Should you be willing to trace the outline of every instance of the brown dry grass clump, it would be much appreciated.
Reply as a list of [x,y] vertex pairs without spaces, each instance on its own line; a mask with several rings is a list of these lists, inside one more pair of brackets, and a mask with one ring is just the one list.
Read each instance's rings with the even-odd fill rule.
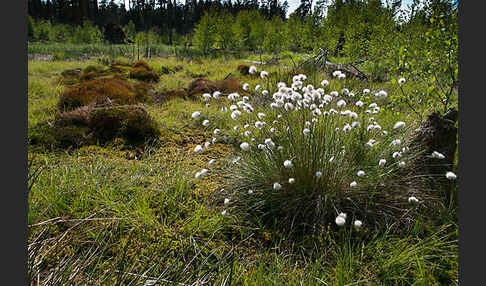
[[104,143],[118,139],[122,140],[130,145],[138,145],[143,143],[148,140],[154,140],[159,137],[160,131],[156,122],[151,118],[146,109],[138,105],[130,105],[103,107],[97,107],[94,105],[87,105],[71,111],[58,114],[52,123],[42,123],[30,130],[29,135],[30,144],[61,148],[74,147]]
[[200,78],[195,80],[190,83],[187,89],[187,94],[191,97],[199,96],[205,93],[212,93],[215,91],[219,91],[224,94],[234,93],[232,92],[244,93],[240,82],[236,80],[231,78],[222,80],[219,80],[215,82],[205,79]]
[[131,142],[141,143],[148,139],[152,139],[157,138],[160,134],[157,124],[150,116],[144,107],[137,105],[127,105],[123,106],[95,108],[90,112],[89,126],[98,140],[105,142],[115,138],[124,138]]
[[135,67],[137,68],[132,68],[129,74],[130,78],[148,82],[157,82],[160,80],[159,76],[156,71],[150,70],[146,70],[145,68],[141,67]]
[[242,64],[241,64],[237,66],[237,70],[241,73],[239,74],[245,75],[249,75],[249,70],[250,66]]
[[135,79],[148,82],[158,82],[160,78],[158,73],[153,70],[146,62],[142,61],[136,61],[132,66],[132,68],[129,73],[129,77]]
[[145,101],[149,99],[150,86],[145,83],[140,83],[132,84],[120,78],[101,78],[90,80],[80,82],[66,88],[59,100],[58,107],[60,111],[72,110],[78,107],[91,104],[103,104],[107,103],[119,105],[132,104]]
[[230,78],[222,80],[220,80],[216,81],[217,90],[225,94],[227,94],[235,92],[241,93],[245,93],[240,82],[237,80]]
[[80,80],[91,80],[99,77],[106,76],[110,74],[108,70],[107,70],[102,66],[96,66],[90,65],[83,69],[79,77]]
[[217,87],[215,83],[209,80],[200,78],[191,82],[188,87],[188,91],[187,94],[191,97],[193,97],[201,95],[204,93],[211,93],[217,90]]
[[176,98],[180,98],[187,99],[188,97],[187,93],[186,93],[185,89],[181,88],[180,88],[172,90],[159,92],[155,97],[154,100],[155,101],[158,103],[162,103]]

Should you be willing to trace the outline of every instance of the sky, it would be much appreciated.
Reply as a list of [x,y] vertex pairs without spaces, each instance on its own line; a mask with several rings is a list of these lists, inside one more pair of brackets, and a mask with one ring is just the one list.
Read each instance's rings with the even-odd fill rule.
[[[289,4],[288,14],[292,13],[298,7],[300,3],[300,0],[287,0]],[[402,0],[402,8],[405,8],[413,2],[413,0]],[[316,0],[313,0],[313,6],[311,7],[314,7],[314,5],[316,2]]]
[[[288,15],[297,9],[300,3],[300,0],[287,0],[289,4],[289,8],[287,14]],[[402,0],[402,8],[405,8],[413,2],[413,0]],[[130,0],[122,0],[126,2],[125,3],[126,8],[128,9],[128,1]],[[186,0],[178,0],[178,2],[183,2]],[[313,0],[313,5],[315,4],[316,0]],[[282,3],[285,0],[281,0]],[[385,1],[387,0],[383,0]]]

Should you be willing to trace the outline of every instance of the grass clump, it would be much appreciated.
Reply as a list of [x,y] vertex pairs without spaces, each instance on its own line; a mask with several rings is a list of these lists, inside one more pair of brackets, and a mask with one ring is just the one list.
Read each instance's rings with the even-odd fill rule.
[[[257,223],[294,231],[300,231],[324,227],[335,227],[360,221],[372,229],[387,230],[413,226],[415,217],[420,210],[436,208],[439,199],[432,190],[423,189],[421,182],[431,178],[423,177],[416,179],[416,169],[421,163],[417,159],[423,151],[419,146],[407,146],[415,122],[401,122],[386,117],[385,108],[373,103],[366,105],[362,102],[350,105],[355,101],[348,91],[331,91],[324,82],[322,87],[304,86],[305,75],[296,75],[288,88],[284,83],[280,83],[273,96],[266,94],[273,100],[269,108],[254,108],[248,102],[237,97],[229,98],[237,104],[231,104],[224,116],[235,125],[233,129],[218,132],[222,134],[232,134],[236,139],[236,159],[222,172],[227,181],[219,197],[229,202],[227,212],[242,216],[244,221],[249,219]],[[387,97],[383,91],[378,97]]]
[[146,101],[150,98],[148,94],[149,86],[143,83],[138,83],[132,84],[120,78],[100,78],[80,82],[66,88],[60,97],[58,104],[59,111],[68,111],[83,106],[95,103],[96,104],[105,104],[108,102],[119,105],[134,104],[141,102]]
[[151,118],[146,110],[142,106],[132,105],[126,105],[124,106],[94,108],[91,112],[89,125],[96,138],[102,141],[108,141],[115,138],[125,138],[130,142],[139,143],[143,143],[145,140],[157,138],[160,134],[160,132],[155,121]]
[[142,106],[134,105],[130,105],[103,107],[96,107],[92,105],[81,107],[69,112],[59,113],[56,117],[53,123],[45,122],[31,128],[29,135],[30,144],[56,148],[79,147],[84,145],[103,144],[119,139],[123,140],[125,145],[132,145],[136,146],[152,140],[157,140],[160,134],[160,131],[157,124]]
[[158,73],[151,68],[146,62],[142,61],[136,61],[132,66],[132,68],[129,73],[129,77],[135,79],[148,82],[158,82],[160,78],[159,77]]
[[227,94],[235,92],[244,93],[241,83],[237,80],[232,78],[222,79],[224,80],[211,81],[207,79],[200,78],[191,82],[188,86],[187,90],[187,94],[192,97],[199,96],[205,93],[209,93],[211,94],[216,91],[218,91],[224,94]]

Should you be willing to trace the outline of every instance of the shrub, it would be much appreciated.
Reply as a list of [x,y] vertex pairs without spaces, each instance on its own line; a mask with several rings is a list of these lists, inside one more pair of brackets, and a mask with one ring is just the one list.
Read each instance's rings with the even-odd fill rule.
[[[395,122],[383,116],[384,111],[374,104],[367,107],[349,106],[351,98],[345,94],[331,95],[328,86],[320,89],[303,85],[303,76],[295,76],[291,88],[281,87],[273,96],[272,109],[264,108],[257,110],[238,98],[232,98],[239,103],[228,109],[241,109],[241,115],[237,117],[235,111],[226,113],[228,123],[239,127],[239,131],[220,132],[222,136],[230,134],[237,139],[236,156],[240,158],[221,171],[226,183],[218,196],[221,201],[225,198],[231,200],[227,211],[247,221],[278,227],[290,231],[317,229],[335,226],[336,216],[342,212],[347,214],[347,221],[360,220],[370,228],[387,229],[413,225],[417,209],[433,209],[438,200],[435,192],[423,188],[422,180],[428,180],[427,176],[416,177],[416,169],[421,163],[418,159],[423,151],[420,145],[408,146],[413,123],[406,127],[395,127]],[[408,199],[414,195],[420,202],[416,204]],[[383,166],[380,160],[387,160]]]

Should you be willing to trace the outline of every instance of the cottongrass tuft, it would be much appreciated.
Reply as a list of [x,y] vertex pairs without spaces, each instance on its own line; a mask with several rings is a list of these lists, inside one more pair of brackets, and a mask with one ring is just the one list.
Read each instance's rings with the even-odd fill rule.
[[250,149],[250,145],[248,144],[250,143],[244,142],[240,144],[240,148],[245,151],[249,151]]
[[198,145],[194,148],[194,152],[199,153],[203,151],[203,147],[200,145]]
[[455,180],[457,178],[456,174],[452,173],[454,172],[448,171],[445,175],[447,179],[451,180]]
[[397,121],[393,127],[393,129],[397,129],[401,128],[405,126],[405,122],[402,121],[398,121],[398,123]]
[[192,113],[192,117],[193,119],[197,119],[200,117],[201,113],[198,111],[196,111]]
[[283,164],[285,168],[292,168],[293,166],[293,164],[291,160],[287,160],[283,162],[285,163]]
[[432,155],[431,156],[432,158],[439,159],[443,159],[446,157],[443,154],[436,151],[433,151]]
[[[409,212],[408,198],[419,189],[422,179],[416,179],[415,169],[421,150],[415,147],[406,152],[399,153],[408,143],[411,130],[404,125],[389,132],[382,132],[393,128],[394,124],[382,119],[388,106],[379,107],[377,103],[370,103],[368,112],[361,108],[371,97],[363,98],[345,109],[346,103],[335,90],[326,95],[323,88],[315,88],[310,84],[304,85],[305,76],[295,75],[289,89],[285,83],[278,83],[278,88],[269,86],[271,103],[253,108],[249,101],[229,102],[228,106],[233,104],[231,117],[225,115],[234,127],[236,142],[242,142],[235,152],[242,158],[235,164],[228,164],[221,171],[225,180],[225,191],[220,193],[225,198],[231,198],[231,213],[249,223],[255,220],[287,229],[309,230],[316,225],[333,225],[336,219],[345,223],[346,215],[335,217],[335,210],[340,210],[367,222],[367,226],[384,230],[392,225],[397,228],[401,225],[411,226],[413,213]],[[425,204],[434,204],[433,192],[423,192],[420,197]],[[350,89],[340,86],[343,95],[350,94]],[[384,91],[378,91],[379,96],[386,96]],[[243,130],[239,130],[238,126],[248,126]],[[363,94],[371,92],[363,89]],[[264,117],[269,126],[265,126]],[[250,189],[254,191],[250,197]],[[242,115],[241,110],[248,114]]]
[[418,203],[419,201],[415,196],[411,196],[408,198],[408,202],[413,204],[414,203]]
[[346,222],[346,221],[345,217],[341,216],[337,216],[335,219],[335,223],[339,226],[343,226]]

